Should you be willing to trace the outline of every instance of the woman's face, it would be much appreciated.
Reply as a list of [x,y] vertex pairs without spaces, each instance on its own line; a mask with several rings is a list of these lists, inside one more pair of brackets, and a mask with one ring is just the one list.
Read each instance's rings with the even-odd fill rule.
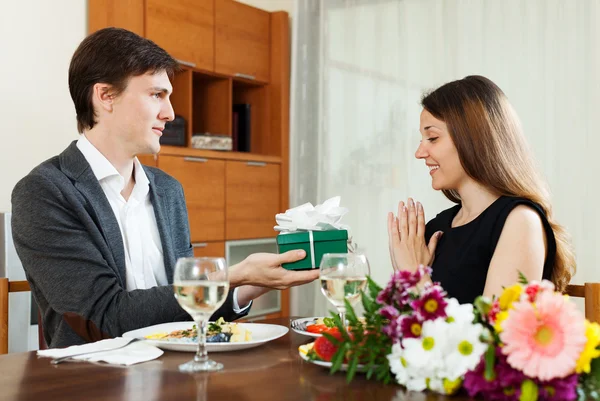
[[458,190],[461,185],[468,177],[461,164],[457,150],[448,131],[446,124],[442,121],[434,117],[431,113],[424,109],[420,116],[420,131],[422,138],[419,146],[415,154],[416,158],[424,160],[429,169],[430,174],[432,178],[432,187],[436,190]]

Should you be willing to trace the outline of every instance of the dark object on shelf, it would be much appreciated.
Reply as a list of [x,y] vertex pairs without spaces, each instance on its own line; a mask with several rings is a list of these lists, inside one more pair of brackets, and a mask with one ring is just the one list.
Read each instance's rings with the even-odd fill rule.
[[[251,104],[233,104],[233,110],[234,115],[233,120],[233,140],[237,146],[233,149],[241,152],[251,152]],[[236,115],[237,112],[237,119]]]
[[163,130],[163,134],[160,139],[160,144],[165,145],[186,146],[185,123],[185,119],[180,116],[175,116],[174,120],[165,124],[165,129]]

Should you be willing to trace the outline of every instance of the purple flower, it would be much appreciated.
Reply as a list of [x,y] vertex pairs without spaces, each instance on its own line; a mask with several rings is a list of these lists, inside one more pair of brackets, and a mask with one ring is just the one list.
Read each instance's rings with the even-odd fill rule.
[[573,374],[563,378],[559,378],[546,382],[538,382],[539,394],[539,401],[571,401],[577,398],[578,375]]
[[389,305],[386,305],[379,310],[379,314],[385,318],[385,319],[392,320],[396,319],[400,314],[398,310],[393,306]]
[[410,315],[404,315],[400,317],[400,327],[402,338],[418,338],[421,336],[422,322],[416,314]]
[[439,317],[447,317],[445,309],[448,304],[444,298],[445,294],[442,288],[438,285],[432,285],[421,294],[420,298],[411,302],[411,307],[415,310],[422,320],[433,320]]
[[501,351],[498,346],[495,351],[496,357],[496,363],[494,367],[495,378],[489,382],[484,376],[485,368],[484,355],[475,369],[466,373],[464,379],[463,385],[470,397],[481,395],[486,400],[500,400],[515,401],[519,399],[521,386],[526,377],[523,373],[511,367],[506,361],[506,357]]
[[400,324],[399,324],[401,317],[397,317],[399,318],[391,319],[390,321],[387,325],[383,326],[382,330],[385,335],[386,335],[395,343],[399,342],[402,334],[400,328]]
[[394,290],[394,284],[393,275],[392,278],[388,283],[385,288],[381,291],[379,293],[376,299],[376,302],[382,305],[391,305],[392,303],[392,296],[395,291]]

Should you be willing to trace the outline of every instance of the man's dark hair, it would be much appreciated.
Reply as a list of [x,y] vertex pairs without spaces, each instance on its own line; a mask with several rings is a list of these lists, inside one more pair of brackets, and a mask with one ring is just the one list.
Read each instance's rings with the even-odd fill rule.
[[96,83],[105,83],[111,85],[114,89],[113,95],[118,95],[125,90],[130,78],[148,73],[166,72],[171,79],[179,67],[178,62],[174,59],[164,50],[153,42],[125,29],[115,28],[105,28],[90,35],[83,40],[72,57],[69,70],[69,88],[76,110],[78,130],[81,134],[84,130],[93,128],[96,123],[94,109],[92,100],[93,88]]

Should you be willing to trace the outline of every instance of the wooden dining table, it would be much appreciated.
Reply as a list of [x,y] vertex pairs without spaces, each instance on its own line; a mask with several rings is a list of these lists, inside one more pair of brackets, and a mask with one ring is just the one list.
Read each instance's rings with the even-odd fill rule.
[[[329,374],[329,369],[302,360],[298,353],[298,347],[315,339],[295,333],[290,329],[289,334],[255,348],[239,351],[208,354],[211,358],[224,364],[224,369],[218,372],[190,374],[178,372],[178,365],[192,359],[193,353],[166,351],[161,357],[155,360],[126,367],[84,362],[69,362],[56,365],[50,365],[50,359],[37,357],[36,352],[7,354],[0,357],[0,401],[93,400],[143,400],[147,401],[224,400],[240,401],[299,400],[329,401],[334,400],[359,401],[417,401],[450,399],[460,401],[470,399],[465,396],[446,397],[434,394],[408,392],[395,383],[386,385],[365,378],[363,374],[358,374],[354,380],[348,384],[344,373]],[[289,327],[290,318],[260,321]]]

